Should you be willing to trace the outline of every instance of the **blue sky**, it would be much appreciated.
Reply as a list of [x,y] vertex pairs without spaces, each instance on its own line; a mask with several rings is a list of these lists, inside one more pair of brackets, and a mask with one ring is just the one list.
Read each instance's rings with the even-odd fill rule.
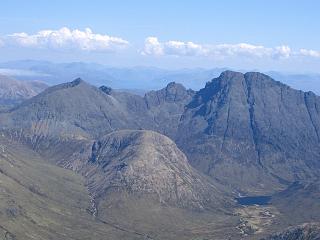
[[[320,72],[320,1],[276,0],[230,0],[218,1],[210,0],[142,1],[137,0],[117,1],[102,1],[94,0],[88,1],[74,0],[64,1],[58,0],[52,1],[30,0],[26,1],[18,0],[2,0],[0,4],[0,61],[23,59],[38,59],[62,62],[75,61],[85,61],[96,62],[114,66],[124,66],[147,65],[169,68],[212,67],[229,67],[243,69],[277,70],[301,72]],[[49,29],[49,33],[38,33]]]

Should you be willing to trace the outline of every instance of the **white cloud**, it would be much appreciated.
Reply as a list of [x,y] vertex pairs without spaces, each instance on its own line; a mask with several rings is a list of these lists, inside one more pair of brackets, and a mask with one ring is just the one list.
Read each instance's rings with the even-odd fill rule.
[[[285,45],[273,47],[268,47],[260,45],[255,45],[246,43],[230,44],[199,44],[189,41],[161,41],[156,37],[149,37],[145,39],[144,47],[140,54],[147,55],[162,56],[166,55],[177,56],[195,56],[208,57],[220,59],[235,57],[258,58],[281,59],[285,59],[293,57],[299,57],[320,58],[320,51],[305,49],[292,50],[290,47]],[[83,31],[76,29],[73,30],[66,27],[56,30],[43,30],[33,34],[29,34],[24,32],[7,35],[0,38],[0,47],[9,46],[15,46],[29,48],[51,49],[60,50],[73,50],[110,52],[125,48],[129,46],[129,42],[121,38],[95,33],[93,33],[91,29],[87,28]]]
[[292,52],[290,47],[286,45],[284,45],[276,47],[274,52],[274,56],[280,58],[288,58],[294,53]]
[[320,57],[320,51],[310,50],[304,49],[300,49],[300,53],[302,56],[313,57]]
[[159,42],[159,40],[155,37],[147,37],[145,41],[145,45],[143,50],[141,53],[144,55],[178,55],[176,56],[183,55],[199,55],[201,52],[203,48],[201,45],[194,44],[193,42],[186,42],[177,41]]
[[164,55],[187,56],[209,56],[219,58],[231,57],[235,56],[246,57],[257,57],[264,58],[262,57],[277,58],[287,58],[291,56],[292,52],[289,46],[280,46],[273,48],[269,48],[262,46],[249,44],[245,43],[233,44],[203,45],[190,42],[173,41],[161,42],[155,37],[148,37],[145,41],[145,45],[142,54],[147,55]]
[[162,45],[158,40],[156,37],[149,37],[145,39],[145,44],[144,49],[141,53],[144,55],[162,55],[164,54]]
[[173,41],[169,41],[164,44],[166,54],[175,55],[184,55],[188,56],[201,55],[206,54],[205,52],[205,48],[200,45],[196,44],[192,42],[187,42]]
[[60,49],[78,49],[86,51],[112,51],[117,49],[126,47],[130,43],[123,39],[106,35],[99,34],[93,33],[91,29],[87,28],[83,31],[77,30],[79,29],[72,30],[66,27],[64,27],[58,30],[44,30],[40,31],[35,34],[31,35],[23,32],[21,33],[14,33],[6,36],[6,44],[14,44],[23,47],[39,48]]

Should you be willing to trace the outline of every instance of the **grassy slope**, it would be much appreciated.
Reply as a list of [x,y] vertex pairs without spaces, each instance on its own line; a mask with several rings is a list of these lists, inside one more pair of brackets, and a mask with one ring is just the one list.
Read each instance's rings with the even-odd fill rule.
[[50,240],[67,240],[71,239],[84,240],[93,239],[97,240],[108,239],[152,239],[156,240],[165,239],[214,239],[218,237],[224,239],[229,236],[236,237],[238,233],[236,226],[238,222],[238,218],[232,215],[218,214],[190,211],[162,205],[145,195],[141,196],[136,196],[127,193],[111,192],[106,199],[100,202],[97,219],[87,213],[91,205],[89,195],[85,185],[85,179],[80,175],[68,170],[60,168],[45,161],[36,153],[28,148],[0,136],[0,239],[6,236],[13,236],[18,240]]
[[141,236],[127,232],[99,222],[90,215],[87,210],[90,206],[90,200],[82,177],[72,172],[46,163],[36,154],[32,151],[24,147],[0,137],[0,239],[19,239],[23,240],[50,239],[54,240],[63,239],[67,240],[76,239],[140,239]]
[[143,231],[154,240],[182,240],[205,239],[240,239],[239,232],[236,227],[238,223],[238,217],[231,214],[215,213],[208,211],[202,211],[190,210],[159,204],[155,197],[151,195],[138,195],[126,192],[118,191],[109,191],[106,198],[100,202],[98,218],[104,221],[107,221],[117,225],[118,224],[126,228],[139,232]]

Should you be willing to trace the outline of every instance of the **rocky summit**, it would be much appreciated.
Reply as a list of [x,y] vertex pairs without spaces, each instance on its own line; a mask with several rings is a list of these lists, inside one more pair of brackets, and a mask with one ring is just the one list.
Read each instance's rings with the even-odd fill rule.
[[186,105],[186,109],[182,115],[176,139],[178,144],[187,155],[190,160],[191,164],[203,172],[227,184],[231,184],[240,191],[247,192],[258,192],[262,189],[266,191],[275,189],[295,180],[310,178],[317,178],[319,174],[320,144],[319,140],[320,120],[320,98],[311,92],[304,92],[295,90],[260,73],[248,73],[244,74],[236,72],[226,71],[217,78],[206,84],[205,88],[197,92],[191,102]]

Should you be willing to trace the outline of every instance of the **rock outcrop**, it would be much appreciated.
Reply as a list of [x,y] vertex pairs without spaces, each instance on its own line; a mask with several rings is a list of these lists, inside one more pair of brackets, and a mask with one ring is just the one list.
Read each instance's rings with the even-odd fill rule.
[[283,232],[278,234],[276,234],[262,240],[319,240],[320,238],[320,224],[318,223],[308,223],[310,224],[305,224],[298,226],[289,228]]

